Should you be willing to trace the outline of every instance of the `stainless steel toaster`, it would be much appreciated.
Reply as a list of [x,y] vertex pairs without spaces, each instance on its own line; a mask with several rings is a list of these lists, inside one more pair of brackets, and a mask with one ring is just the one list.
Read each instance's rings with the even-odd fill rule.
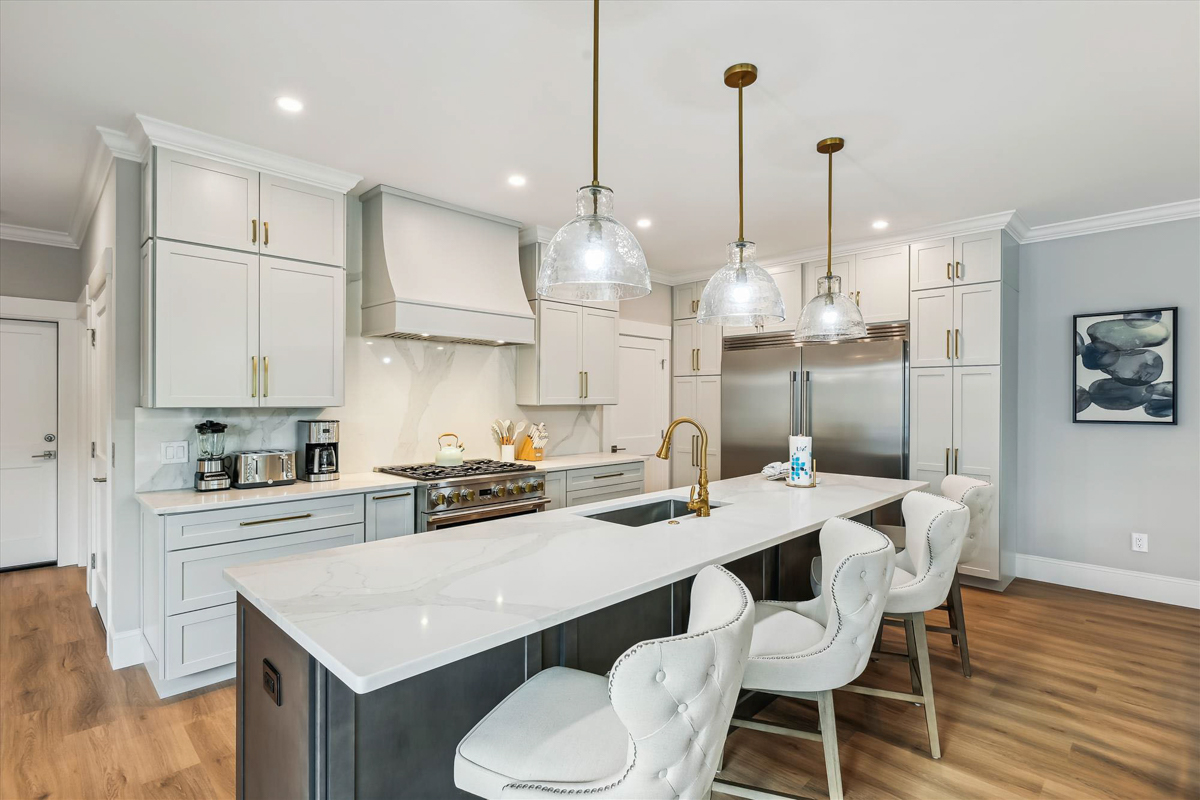
[[296,480],[295,451],[280,449],[268,449],[239,452],[232,455],[231,482],[235,488],[252,488],[293,484]]

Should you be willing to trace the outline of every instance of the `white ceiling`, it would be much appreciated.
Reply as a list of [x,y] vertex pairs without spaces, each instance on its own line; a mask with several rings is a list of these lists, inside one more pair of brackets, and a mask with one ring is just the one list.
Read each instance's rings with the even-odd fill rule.
[[[823,136],[843,135],[848,146],[835,160],[835,240],[868,239],[873,219],[888,219],[891,233],[1015,208],[1033,226],[1200,197],[1200,2],[958,2],[606,2],[602,4],[600,178],[615,190],[617,217],[629,225],[645,215],[655,224],[638,234],[653,269],[680,274],[718,265],[736,232],[736,94],[721,83],[723,69],[740,60],[758,64],[760,81],[746,91],[746,234],[766,257],[824,243],[826,162],[813,148]],[[590,180],[590,2],[235,3],[49,2],[4,1],[0,6],[0,223],[62,231],[68,228],[97,125],[123,130],[140,113],[366,176],[356,193],[381,182],[533,224],[557,227],[572,216],[574,190]],[[276,110],[272,99],[285,94],[302,98],[307,108],[295,117]],[[512,172],[529,178],[521,190],[507,185]]]

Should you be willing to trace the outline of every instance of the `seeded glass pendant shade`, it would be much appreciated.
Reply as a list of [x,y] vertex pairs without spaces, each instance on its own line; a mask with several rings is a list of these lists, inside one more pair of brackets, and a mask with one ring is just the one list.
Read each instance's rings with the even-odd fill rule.
[[614,301],[647,296],[651,290],[649,271],[643,251],[635,236],[613,217],[613,192],[598,182],[598,104],[599,0],[594,0],[593,59],[593,177],[591,184],[579,189],[576,199],[576,217],[561,228],[551,240],[539,270],[537,289],[539,295],[556,299],[584,301]]
[[828,204],[827,274],[817,280],[817,293],[803,308],[795,333],[795,340],[802,342],[827,342],[851,340],[866,337],[867,330],[859,307],[846,295],[841,292],[841,277],[832,273],[832,156],[844,147],[844,140],[833,136],[818,143],[817,147],[818,153],[829,155]]
[[756,81],[758,68],[751,64],[737,64],[724,71],[724,84],[738,90],[739,206],[739,239],[728,245],[727,263],[706,284],[701,297],[696,320],[700,324],[759,327],[784,321],[785,311],[782,296],[772,276],[755,262],[756,244],[744,240],[742,120],[742,89]]

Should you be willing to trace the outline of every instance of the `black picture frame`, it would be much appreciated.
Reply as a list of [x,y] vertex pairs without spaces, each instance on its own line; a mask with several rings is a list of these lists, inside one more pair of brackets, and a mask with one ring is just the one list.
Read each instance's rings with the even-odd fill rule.
[[[1179,398],[1177,393],[1179,384],[1178,333],[1179,329],[1179,307],[1159,307],[1124,311],[1092,312],[1072,315],[1071,331],[1072,347],[1072,422],[1078,424],[1105,424],[1178,425]],[[1117,409],[1129,413],[1130,419],[1080,419],[1079,414],[1091,405],[1079,410],[1079,373],[1082,358],[1079,349],[1081,319],[1095,319],[1107,317],[1127,317],[1131,315],[1149,315],[1153,314],[1170,315],[1170,336],[1171,372],[1168,380],[1172,383],[1171,391],[1172,405],[1170,419],[1154,418],[1147,415],[1142,404],[1129,409]],[[1166,346],[1167,341],[1162,344],[1138,349],[1156,350]],[[1090,372],[1095,371],[1084,367]],[[1089,390],[1094,384],[1089,384]]]

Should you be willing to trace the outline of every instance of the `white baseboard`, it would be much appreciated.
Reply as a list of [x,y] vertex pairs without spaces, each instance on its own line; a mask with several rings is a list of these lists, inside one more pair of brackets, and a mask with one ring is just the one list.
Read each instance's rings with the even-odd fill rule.
[[143,636],[140,628],[130,631],[119,632],[109,636],[108,647],[108,654],[111,666],[115,670],[143,663],[144,659],[143,644]]
[[1191,608],[1200,608],[1200,581],[1185,579],[1016,553],[1016,577]]

